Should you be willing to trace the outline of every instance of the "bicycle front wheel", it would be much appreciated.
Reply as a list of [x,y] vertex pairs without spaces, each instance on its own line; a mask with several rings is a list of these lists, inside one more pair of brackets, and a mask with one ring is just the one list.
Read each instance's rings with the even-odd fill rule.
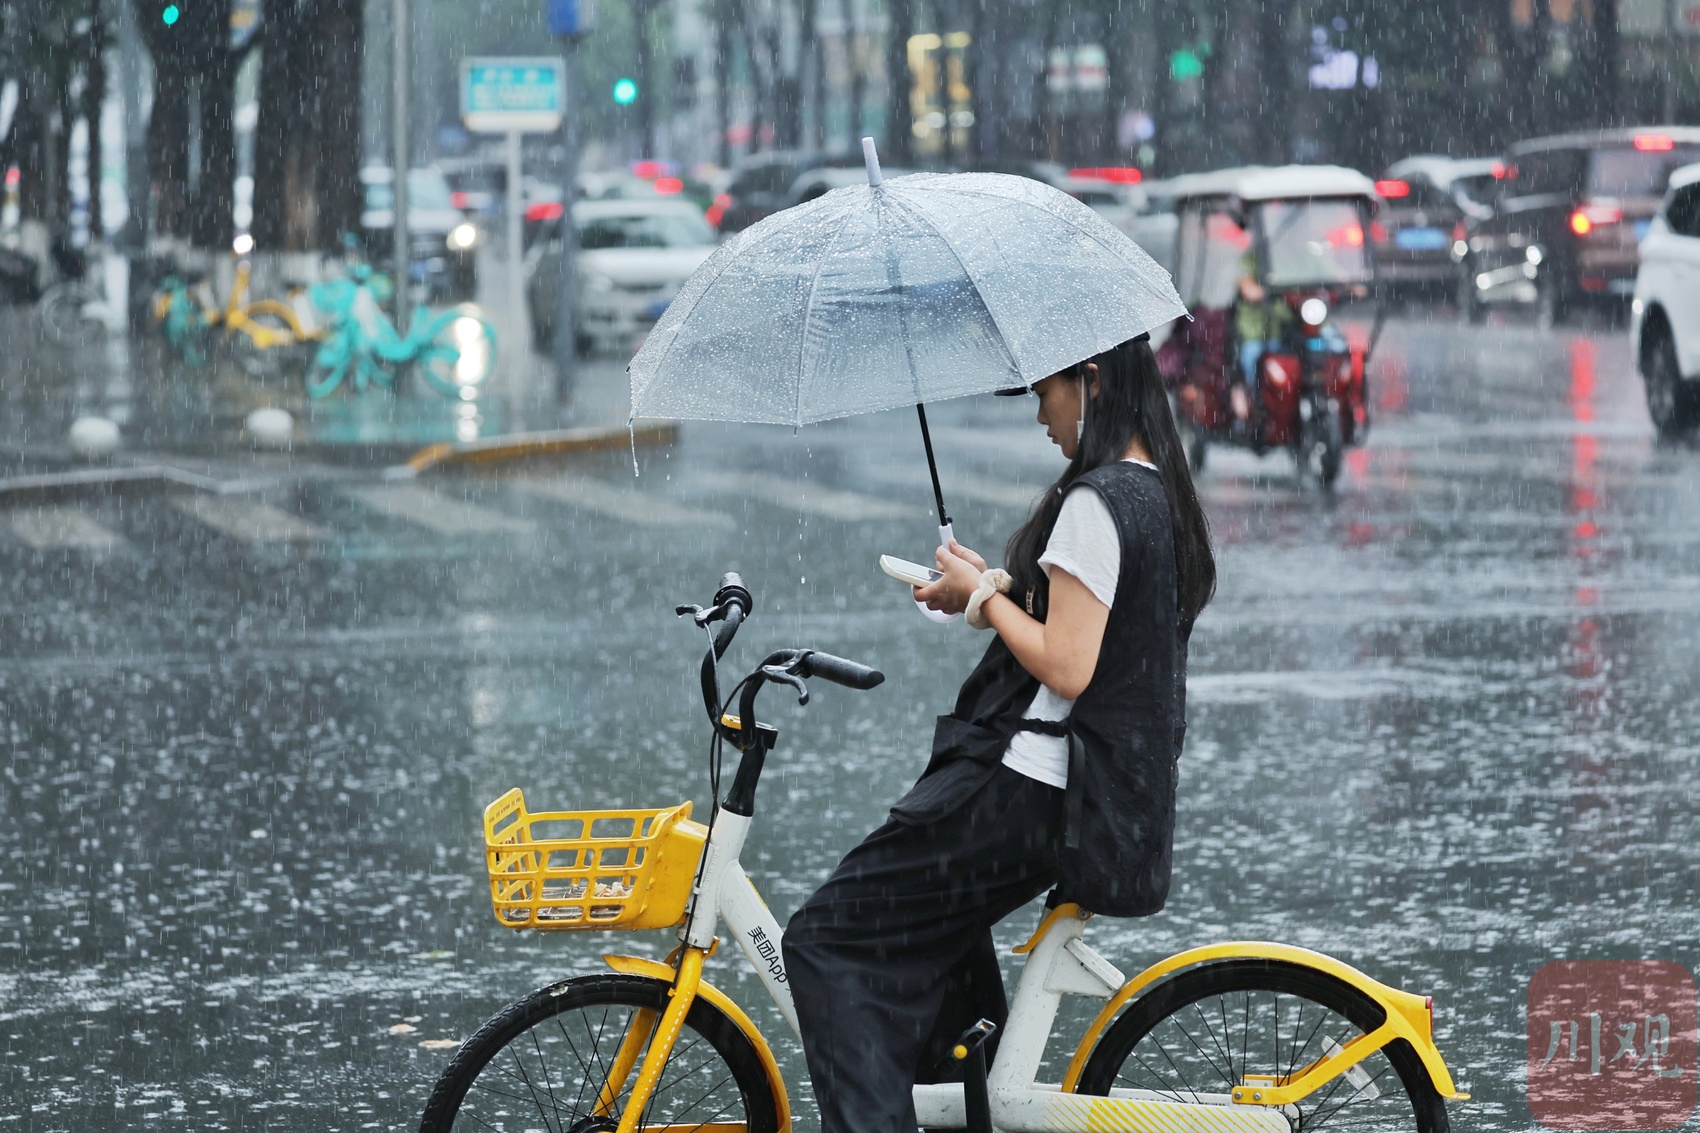
[[[1083,1070],[1077,1092],[1102,1096],[1126,1089],[1175,1101],[1227,1104],[1233,1089],[1246,1084],[1247,1076],[1289,1076],[1382,1024],[1385,1010],[1367,995],[1336,977],[1292,963],[1252,959],[1224,961],[1188,970],[1142,994],[1102,1036]],[[1449,1133],[1444,1105],[1417,1053],[1406,1042],[1397,1040],[1287,1109],[1298,1129],[1413,1130],[1422,1133]]]
[[[420,1125],[421,1133],[547,1129],[577,1133],[612,1133],[617,1127],[654,1029],[668,1002],[669,983],[660,979],[605,974],[571,980],[542,989],[502,1010],[461,1046],[434,1086]],[[724,1013],[699,998],[692,1006],[638,1128],[649,1133],[777,1133],[779,1121],[774,1089],[754,1044]]]
[[97,339],[104,335],[106,325],[91,313],[98,301],[98,296],[82,283],[65,283],[50,289],[40,302],[39,313],[40,323],[48,340],[57,346],[68,346]]

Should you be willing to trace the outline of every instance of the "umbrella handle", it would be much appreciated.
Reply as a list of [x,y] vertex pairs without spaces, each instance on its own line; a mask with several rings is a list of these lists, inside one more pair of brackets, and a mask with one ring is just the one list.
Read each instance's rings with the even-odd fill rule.
[[[928,608],[925,604],[917,601],[916,606],[919,613],[930,621],[939,624],[947,624],[960,618],[961,614],[948,614]],[[953,525],[947,524],[937,528],[941,546],[948,546],[954,539]]]

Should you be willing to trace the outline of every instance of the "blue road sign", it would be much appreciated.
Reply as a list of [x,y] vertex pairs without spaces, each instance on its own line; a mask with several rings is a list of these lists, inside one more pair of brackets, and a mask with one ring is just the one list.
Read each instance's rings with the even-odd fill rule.
[[546,0],[548,29],[551,34],[567,36],[582,34],[595,28],[595,0]]
[[544,132],[558,130],[565,107],[564,63],[560,58],[542,57],[493,58],[464,59],[461,70],[461,112],[466,129],[479,132]]

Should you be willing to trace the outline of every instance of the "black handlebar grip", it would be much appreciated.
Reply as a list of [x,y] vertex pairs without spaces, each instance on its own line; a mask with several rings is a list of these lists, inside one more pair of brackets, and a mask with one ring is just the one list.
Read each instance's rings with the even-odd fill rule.
[[810,651],[806,656],[801,667],[804,677],[819,677],[850,688],[862,690],[872,689],[884,682],[884,673],[852,661],[817,651]]
[[723,577],[721,585],[714,598],[713,604],[717,606],[728,605],[740,606],[742,615],[747,616],[753,608],[753,597],[737,572],[727,572]]

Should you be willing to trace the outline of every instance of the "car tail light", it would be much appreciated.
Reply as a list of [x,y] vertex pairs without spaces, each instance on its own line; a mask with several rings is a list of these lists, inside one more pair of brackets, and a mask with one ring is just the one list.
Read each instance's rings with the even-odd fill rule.
[[451,193],[450,201],[452,208],[464,210],[469,207],[470,201],[469,195],[463,191],[456,191]]
[[641,160],[634,163],[631,167],[633,175],[643,180],[654,180],[670,173],[669,163],[658,160]]
[[1405,180],[1379,180],[1375,182],[1375,190],[1382,198],[1390,200],[1404,198],[1410,195],[1410,185]]
[[1672,136],[1664,134],[1638,134],[1633,139],[1633,145],[1636,150],[1644,152],[1668,152],[1674,150],[1674,140]]
[[1624,215],[1620,206],[1595,204],[1582,206],[1573,211],[1569,219],[1570,230],[1578,236],[1587,236],[1596,228],[1620,223]]
[[652,184],[656,194],[666,195],[679,194],[685,186],[680,178],[667,176],[668,177],[657,177]]
[[1389,234],[1387,228],[1378,220],[1372,220],[1370,227],[1372,239],[1378,244],[1384,244],[1388,242],[1389,238]]
[[732,203],[732,197],[726,193],[720,193],[715,196],[711,205],[705,212],[705,217],[712,227],[719,228],[725,213]]
[[564,216],[565,208],[561,202],[552,201],[536,202],[526,208],[524,214],[524,220],[533,222],[554,220]]
[[1508,168],[1504,162],[1494,161],[1490,167],[1491,176],[1496,179],[1505,179],[1510,175]]
[[1069,169],[1069,176],[1084,179],[1104,181],[1122,184],[1138,184],[1143,178],[1142,171],[1135,167],[1084,167]]

